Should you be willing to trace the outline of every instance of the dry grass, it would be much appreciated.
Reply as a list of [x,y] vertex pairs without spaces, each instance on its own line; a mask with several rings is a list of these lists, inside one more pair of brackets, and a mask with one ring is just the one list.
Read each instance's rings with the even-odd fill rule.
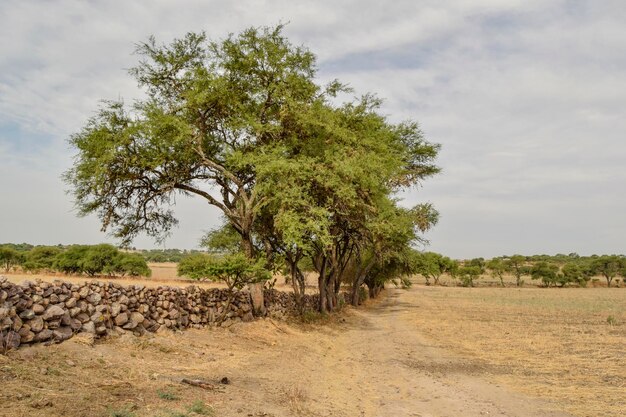
[[552,399],[577,416],[603,417],[623,415],[626,404],[626,292],[622,289],[591,288],[585,289],[551,289],[447,288],[425,287],[416,320],[417,329],[430,337],[440,346],[505,372],[496,372],[493,378],[527,394]]

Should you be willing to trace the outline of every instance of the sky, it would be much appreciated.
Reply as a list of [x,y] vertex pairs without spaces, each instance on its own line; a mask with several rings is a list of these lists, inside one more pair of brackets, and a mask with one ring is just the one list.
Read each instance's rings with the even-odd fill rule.
[[[402,194],[406,205],[430,201],[440,211],[440,223],[425,235],[430,249],[456,258],[489,257],[507,254],[626,253],[626,3],[622,0],[497,0],[293,1],[164,1],[1,0],[0,9],[0,242],[26,242],[37,244],[117,242],[102,232],[96,216],[79,218],[60,175],[71,166],[74,153],[66,141],[95,113],[100,100],[123,98],[128,102],[142,94],[126,70],[137,63],[134,46],[152,35],[165,44],[189,31],[204,31],[215,40],[249,27],[288,23],[284,32],[294,44],[304,45],[317,55],[320,83],[337,78],[359,93],[373,92],[385,99],[383,110],[392,123],[410,119],[418,121],[428,140],[443,145],[438,161],[443,173]],[[180,198],[174,209],[181,224],[161,246],[143,235],[134,241],[136,247],[196,248],[202,234],[219,223],[219,212],[199,200]]]

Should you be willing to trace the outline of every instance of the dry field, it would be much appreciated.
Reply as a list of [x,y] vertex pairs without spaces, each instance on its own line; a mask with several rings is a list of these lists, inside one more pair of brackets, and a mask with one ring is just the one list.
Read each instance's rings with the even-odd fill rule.
[[[349,309],[318,324],[281,323],[265,319],[221,329],[192,330],[176,333],[165,332],[138,338],[127,335],[109,338],[92,345],[79,336],[59,345],[29,347],[0,357],[0,416],[190,417],[204,414],[218,417],[323,416],[346,417],[470,417],[474,416],[527,417],[618,417],[625,408],[626,289],[566,289],[456,288],[416,286],[409,290],[390,289],[382,299],[357,310]],[[208,390],[179,383],[182,378],[200,378],[214,384],[215,389]],[[227,386],[218,383],[224,375],[231,381]]]
[[452,351],[490,369],[493,380],[501,382],[516,390],[535,396],[552,399],[578,417],[626,416],[626,289],[590,288],[543,289],[539,288],[516,289],[510,288],[457,288],[423,287],[414,320],[415,328],[435,342],[442,349]]

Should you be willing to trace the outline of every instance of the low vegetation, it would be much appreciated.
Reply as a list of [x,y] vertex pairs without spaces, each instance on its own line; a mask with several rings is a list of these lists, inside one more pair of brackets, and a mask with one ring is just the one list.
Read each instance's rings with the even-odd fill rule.
[[106,276],[150,276],[151,272],[144,257],[140,254],[122,251],[110,244],[91,245],[51,246],[40,246],[5,244],[0,246],[0,263],[6,272],[18,269],[28,273],[51,272],[57,272],[69,275]]

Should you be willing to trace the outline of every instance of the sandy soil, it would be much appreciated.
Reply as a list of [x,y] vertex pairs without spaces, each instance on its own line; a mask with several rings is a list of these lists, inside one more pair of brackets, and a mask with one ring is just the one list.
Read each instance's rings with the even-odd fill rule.
[[[514,392],[516,375],[497,364],[443,347],[436,337],[425,335],[416,323],[426,306],[424,286],[409,290],[389,290],[385,299],[358,310],[351,309],[320,324],[281,323],[267,319],[220,329],[192,330],[179,333],[164,333],[138,338],[131,336],[114,337],[90,346],[77,337],[61,345],[26,348],[0,358],[0,416],[192,416],[200,414],[187,411],[193,402],[206,404],[205,416],[281,416],[392,417],[415,416],[428,417],[505,416],[511,417],[568,416],[562,411],[567,402],[553,402]],[[200,378],[215,384],[215,389],[207,390],[180,384],[181,378]],[[231,381],[227,386],[217,383],[225,375]],[[455,338],[465,340],[465,334],[460,331]]]

